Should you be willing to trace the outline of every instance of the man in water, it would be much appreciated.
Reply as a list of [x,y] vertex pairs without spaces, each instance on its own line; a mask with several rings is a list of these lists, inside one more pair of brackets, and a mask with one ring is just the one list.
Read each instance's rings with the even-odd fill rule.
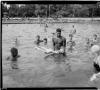
[[54,52],[59,54],[60,53],[65,54],[66,46],[66,39],[62,36],[61,35],[61,29],[59,27],[56,31],[56,36],[52,38],[53,46],[53,50],[57,52]]
[[[55,63],[59,64],[63,63],[67,65],[69,67],[65,70],[71,70],[71,67],[69,61],[68,63],[69,59],[67,58],[66,57],[66,38],[61,35],[61,30],[59,27],[56,31],[56,32],[52,38],[53,50],[52,50],[47,53],[52,53],[45,57],[46,60],[49,56],[49,60],[51,56],[51,59],[53,59]],[[67,63],[66,61],[67,59]]]
[[47,45],[47,38],[45,38],[43,39],[44,45]]

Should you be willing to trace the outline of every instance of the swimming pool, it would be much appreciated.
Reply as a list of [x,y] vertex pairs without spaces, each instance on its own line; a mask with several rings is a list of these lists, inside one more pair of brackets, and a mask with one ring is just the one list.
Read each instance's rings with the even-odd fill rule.
[[[3,86],[6,87],[79,87],[85,87],[85,86],[89,87],[93,85],[93,86],[97,86],[93,83],[89,82],[89,79],[90,77],[93,73],[92,60],[90,60],[90,56],[88,52],[84,52],[84,48],[85,40],[86,37],[92,38],[93,33],[98,33],[96,34],[100,35],[100,23],[91,22],[91,23],[62,23],[49,24],[47,29],[47,33],[45,32],[44,31],[44,25],[36,24],[3,24],[2,27],[2,56],[3,76]],[[56,28],[60,27],[61,28],[64,30],[62,33],[63,36],[66,37],[67,42],[69,39],[68,35],[70,31],[71,29],[72,31],[72,26],[73,24],[76,30],[77,31],[75,37],[74,35],[74,39],[76,43],[75,50],[73,53],[73,54],[68,53],[68,55],[65,59],[65,62],[61,62],[60,58],[59,60],[57,61],[61,63],[56,63],[54,59],[54,57],[50,56],[49,57],[45,59],[45,58],[47,55],[42,52],[38,51],[34,49],[34,43],[35,37],[38,33],[41,37],[42,38],[47,37],[49,38],[48,47],[52,47],[51,39],[52,35],[51,33],[56,31]],[[17,70],[11,70],[10,67],[10,62],[5,60],[8,55],[10,55],[10,48],[14,46],[16,37],[17,37],[18,41],[18,47],[19,53],[21,56],[18,61],[19,67],[21,69]]]

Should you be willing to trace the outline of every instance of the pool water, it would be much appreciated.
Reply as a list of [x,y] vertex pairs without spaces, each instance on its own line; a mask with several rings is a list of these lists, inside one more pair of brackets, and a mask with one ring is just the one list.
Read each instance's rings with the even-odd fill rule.
[[[94,60],[90,59],[90,57],[93,57],[88,53],[90,52],[85,52],[84,48],[86,37],[92,38],[93,34],[96,33],[97,33],[99,37],[100,33],[100,23],[94,23],[90,22],[92,23],[62,23],[48,24],[47,32],[44,31],[44,25],[36,24],[3,24],[2,27],[2,55],[3,83],[3,87],[89,87],[94,86],[99,87],[100,83],[99,84],[100,80],[99,79],[96,83],[94,82],[89,82],[89,78],[91,77],[94,72],[93,71],[92,61]],[[71,53],[67,52],[67,56],[66,57],[57,55],[47,55],[43,52],[39,51],[34,48],[35,47],[34,42],[36,35],[40,35],[42,39],[46,37],[49,38],[47,47],[52,48],[52,42],[51,37],[52,39],[52,34],[50,33],[54,33],[56,30],[56,28],[63,28],[62,34],[66,39],[67,42],[69,39],[68,35],[72,29],[72,26],[73,24],[76,30],[76,33],[73,39],[76,43],[73,53]],[[17,37],[17,46],[19,53],[22,56],[18,59],[18,63],[19,69],[17,70],[12,70],[10,66],[10,64],[11,62],[6,60],[7,56],[9,56],[11,47],[15,46],[15,41]],[[40,45],[44,46],[43,44]]]

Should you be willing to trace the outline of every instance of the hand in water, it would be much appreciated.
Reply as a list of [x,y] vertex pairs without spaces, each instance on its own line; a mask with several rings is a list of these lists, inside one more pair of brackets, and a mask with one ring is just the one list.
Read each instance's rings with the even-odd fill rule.
[[96,74],[94,74],[90,79],[90,81],[94,81],[96,78]]

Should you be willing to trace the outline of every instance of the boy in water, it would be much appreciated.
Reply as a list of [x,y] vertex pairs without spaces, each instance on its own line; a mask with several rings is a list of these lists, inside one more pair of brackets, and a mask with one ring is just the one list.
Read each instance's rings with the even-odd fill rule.
[[97,34],[94,34],[93,37],[91,46],[96,45],[98,43],[98,39]]
[[11,60],[11,68],[14,69],[18,69],[18,62],[17,64],[18,60],[18,57],[19,59],[20,55],[18,55],[18,49],[14,47],[12,48],[11,49],[11,56],[8,57],[7,60]]
[[42,41],[43,43],[43,40],[40,40],[40,36],[38,35],[37,34],[35,43],[38,47]]
[[73,49],[73,46],[77,45],[75,43],[75,41],[73,41],[73,35],[71,34],[69,34],[70,39],[67,43],[69,47],[68,50],[69,51],[72,53]]
[[44,45],[47,45],[47,38],[45,38],[43,39]]
[[90,79],[90,81],[92,81],[96,79],[96,78],[100,78],[100,46],[99,45],[95,45],[91,47],[91,51],[94,55],[95,53],[95,57],[93,61],[93,65],[95,70],[95,74],[93,74],[93,75]]

